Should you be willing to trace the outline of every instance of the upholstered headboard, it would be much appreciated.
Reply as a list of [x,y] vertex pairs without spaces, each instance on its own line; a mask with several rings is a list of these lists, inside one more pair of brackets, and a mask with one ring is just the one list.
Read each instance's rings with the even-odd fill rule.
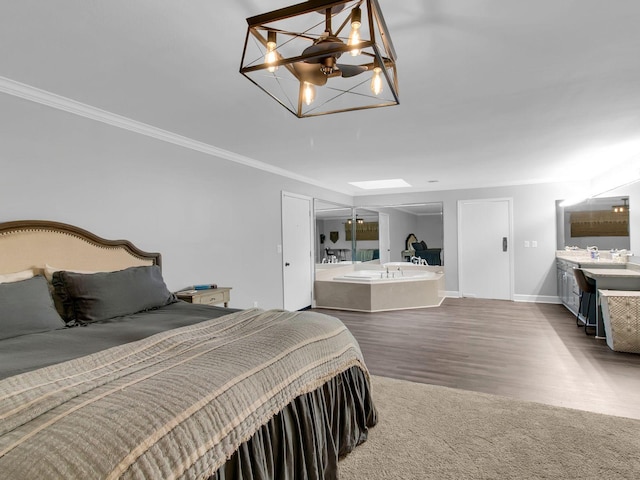
[[418,241],[416,237],[413,233],[410,233],[406,239],[405,242],[405,249],[408,250],[413,250],[412,242],[413,243]]
[[126,240],[107,240],[78,227],[57,222],[38,220],[25,220],[0,223],[0,273],[10,273],[28,269],[43,270],[46,264],[62,269],[97,271],[113,271],[135,266],[161,265],[161,254],[142,251]]

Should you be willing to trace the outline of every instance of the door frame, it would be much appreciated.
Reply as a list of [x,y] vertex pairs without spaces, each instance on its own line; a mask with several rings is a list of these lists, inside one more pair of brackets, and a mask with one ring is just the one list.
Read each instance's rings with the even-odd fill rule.
[[285,250],[286,246],[284,240],[285,236],[284,229],[285,225],[284,204],[284,197],[291,197],[307,201],[309,208],[309,237],[310,241],[309,248],[310,255],[309,260],[310,298],[310,305],[313,306],[314,298],[313,292],[314,288],[314,269],[315,263],[314,254],[314,246],[315,230],[313,208],[313,198],[309,196],[285,191],[281,191],[281,243],[282,247],[281,258],[282,286],[282,306],[285,307],[286,303],[286,299],[285,264]]
[[509,241],[509,300],[514,302],[514,284],[515,276],[514,261],[515,257],[514,254],[515,248],[513,222],[513,197],[499,197],[497,198],[465,199],[457,201],[457,226],[458,268],[458,293],[461,298],[463,293],[461,288],[462,282],[462,238],[461,234],[462,230],[462,206],[466,203],[480,203],[507,202],[508,208],[508,219],[509,225],[508,229]]

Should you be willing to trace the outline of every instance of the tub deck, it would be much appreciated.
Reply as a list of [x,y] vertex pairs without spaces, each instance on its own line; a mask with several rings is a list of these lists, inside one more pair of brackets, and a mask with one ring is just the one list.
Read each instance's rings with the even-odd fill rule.
[[[351,279],[346,278],[336,279],[321,275],[317,276],[315,283],[315,300],[317,308],[322,308],[369,312],[374,312],[439,306],[444,299],[444,275],[441,267],[422,267],[427,271],[432,272],[431,278],[384,278],[373,281],[355,278]],[[354,272],[344,272],[342,276],[348,275]]]

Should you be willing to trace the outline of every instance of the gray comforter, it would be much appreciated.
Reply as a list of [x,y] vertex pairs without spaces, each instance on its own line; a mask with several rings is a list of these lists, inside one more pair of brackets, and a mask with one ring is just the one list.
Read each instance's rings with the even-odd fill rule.
[[229,314],[238,310],[206,305],[199,305],[180,301],[161,308],[95,323],[85,327],[64,328],[62,321],[59,329],[46,332],[26,335],[0,340],[0,379],[92,354],[108,348],[143,339],[152,335],[172,329],[190,325]]
[[7,478],[196,478],[212,475],[236,449],[296,397],[314,390],[335,376],[355,366],[366,372],[358,345],[344,325],[335,318],[311,312],[295,312],[248,310],[166,332],[80,358],[4,379],[0,383],[0,472]]

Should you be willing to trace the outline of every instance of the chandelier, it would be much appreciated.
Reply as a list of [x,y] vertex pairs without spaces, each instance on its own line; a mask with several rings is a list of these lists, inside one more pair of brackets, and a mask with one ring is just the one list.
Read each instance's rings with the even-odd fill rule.
[[377,0],[341,1],[311,0],[246,19],[248,28],[239,72],[299,118],[395,105],[399,104],[395,51]]

